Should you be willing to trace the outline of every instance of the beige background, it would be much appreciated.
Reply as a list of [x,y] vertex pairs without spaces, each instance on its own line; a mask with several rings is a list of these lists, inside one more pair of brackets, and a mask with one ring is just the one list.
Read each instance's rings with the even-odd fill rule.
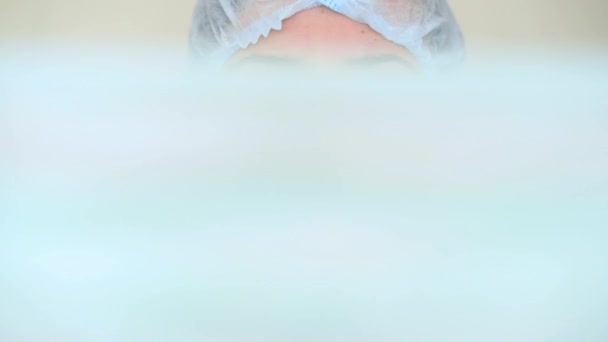
[[[147,44],[171,43],[186,46],[191,13],[195,0],[0,0],[0,41],[18,41],[113,42],[137,42]],[[470,49],[482,48],[491,45],[503,46],[507,44],[528,46],[533,45],[568,45],[604,48],[608,46],[608,0],[452,0],[451,4],[462,26]]]

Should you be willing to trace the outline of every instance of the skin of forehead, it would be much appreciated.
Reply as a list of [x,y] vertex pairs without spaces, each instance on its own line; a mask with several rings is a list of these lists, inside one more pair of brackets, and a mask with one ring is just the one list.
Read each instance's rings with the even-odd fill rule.
[[345,58],[355,58],[373,55],[395,55],[413,62],[414,58],[405,48],[388,40],[365,24],[357,22],[333,11],[326,7],[320,6],[297,13],[293,16],[283,21],[282,30],[272,30],[267,37],[261,37],[257,43],[238,51],[230,60],[237,61],[249,56],[266,55],[288,57],[318,61],[337,60]]

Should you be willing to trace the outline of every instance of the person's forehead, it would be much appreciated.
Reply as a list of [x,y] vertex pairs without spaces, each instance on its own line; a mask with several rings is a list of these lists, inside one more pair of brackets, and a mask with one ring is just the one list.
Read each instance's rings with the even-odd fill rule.
[[[270,42],[281,41],[280,45],[292,48],[292,42],[315,39],[315,44],[325,42],[324,50],[345,50],[343,46],[348,46],[350,52],[365,51],[369,49],[360,48],[382,42],[390,41],[401,47],[400,52],[408,51],[422,67],[440,68],[459,63],[464,55],[464,47],[461,33],[446,0],[336,0],[332,3],[323,4],[320,0],[199,0],[194,14],[193,27],[191,33],[191,47],[194,55],[208,61],[214,61],[214,65],[223,64],[240,49],[250,50],[249,46],[270,35],[271,39],[263,44],[257,44],[256,50],[265,44],[268,49]],[[342,35],[341,39],[331,40],[328,32],[340,32],[339,28],[325,29],[325,36],[310,34],[305,37],[296,38],[297,34],[292,30],[285,30],[284,23],[301,12],[316,7],[332,8],[337,12],[355,22],[368,24],[378,35],[376,40],[365,40],[351,35],[352,31]],[[282,29],[289,32],[290,40],[284,42],[275,31]],[[309,26],[323,24],[308,18]],[[315,45],[306,47],[306,52],[315,52]],[[354,40],[358,44],[351,44]]]
[[[389,41],[365,24],[360,23],[353,20],[324,7],[318,7],[303,11],[284,21],[282,29],[277,31],[272,31],[268,37],[260,39],[257,44],[252,45],[238,52],[233,56],[232,61],[250,60],[254,57],[263,56],[278,63],[285,59],[302,60],[349,61],[355,63],[366,60],[388,61],[392,55],[395,59],[413,63],[414,59],[405,48]],[[259,58],[252,59],[258,63]]]

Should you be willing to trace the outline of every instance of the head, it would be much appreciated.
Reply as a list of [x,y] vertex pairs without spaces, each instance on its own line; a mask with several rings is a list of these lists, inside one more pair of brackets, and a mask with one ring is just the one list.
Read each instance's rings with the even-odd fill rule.
[[385,65],[401,66],[405,69],[420,66],[435,66],[442,67],[461,60],[463,52],[463,43],[460,31],[445,0],[200,0],[195,10],[191,38],[192,50],[196,56],[221,61],[234,66],[263,63],[284,64]]

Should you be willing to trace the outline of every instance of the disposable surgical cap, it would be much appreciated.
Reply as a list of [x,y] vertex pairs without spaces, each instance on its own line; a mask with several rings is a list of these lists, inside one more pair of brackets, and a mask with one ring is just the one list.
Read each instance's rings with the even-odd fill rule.
[[191,47],[195,56],[226,60],[238,50],[256,42],[262,36],[267,37],[271,30],[281,30],[282,21],[301,11],[318,6],[325,6],[358,22],[366,24],[387,39],[404,47],[412,53],[421,64],[441,67],[459,62],[464,54],[464,46],[461,32],[446,0],[198,0],[193,17],[193,24],[191,32]]

